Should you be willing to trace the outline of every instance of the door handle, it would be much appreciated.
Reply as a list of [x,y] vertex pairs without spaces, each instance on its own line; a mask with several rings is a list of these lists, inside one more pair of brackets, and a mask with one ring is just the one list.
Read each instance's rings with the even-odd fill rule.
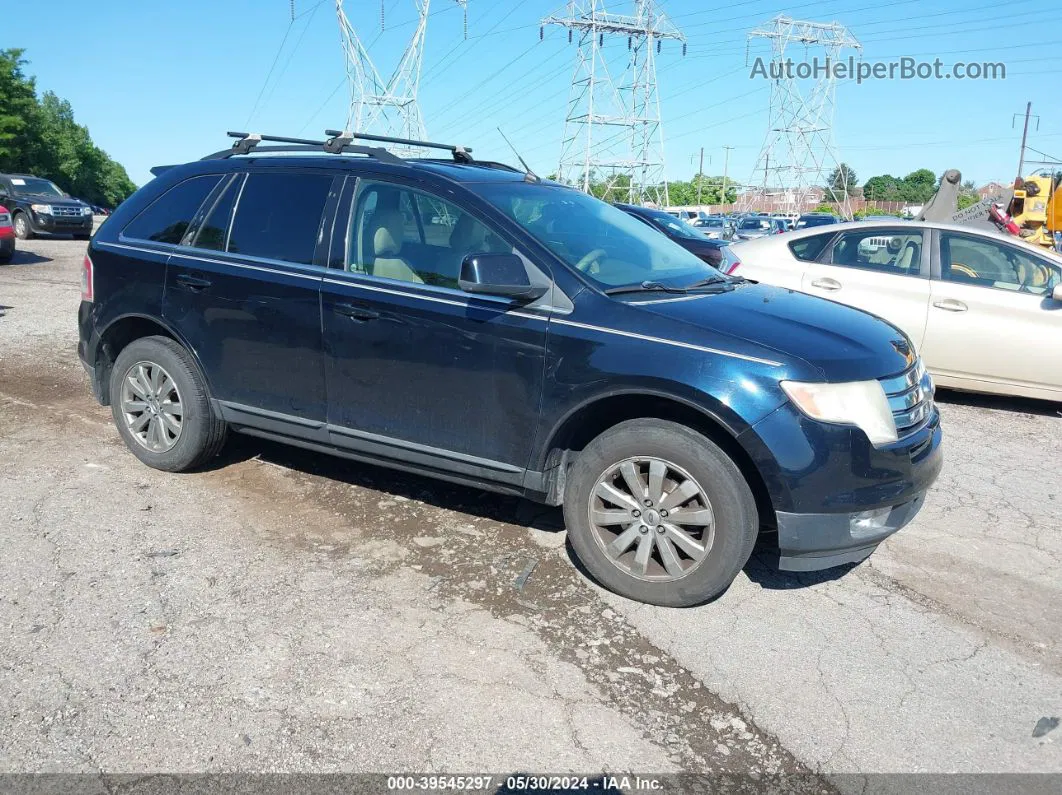
[[212,285],[211,281],[207,279],[186,274],[180,274],[174,279],[178,284],[191,290],[196,291],[204,290]]
[[963,312],[968,310],[968,306],[964,302],[954,299],[942,299],[933,302],[933,306],[946,311],[955,312]]
[[367,321],[379,318],[379,313],[363,307],[347,303],[340,303],[333,306],[333,311],[357,321]]
[[832,278],[824,277],[812,281],[811,286],[830,291],[835,291],[841,289],[842,285],[840,282]]

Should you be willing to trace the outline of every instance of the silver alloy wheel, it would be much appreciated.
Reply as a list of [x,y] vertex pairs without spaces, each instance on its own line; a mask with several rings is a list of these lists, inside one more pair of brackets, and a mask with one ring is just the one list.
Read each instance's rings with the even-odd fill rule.
[[15,235],[21,239],[25,239],[29,230],[28,223],[23,213],[18,213],[14,219]]
[[590,498],[588,509],[590,522],[595,539],[611,562],[627,574],[641,580],[656,581],[674,581],[689,574],[709,556],[715,538],[715,518],[710,502],[704,490],[688,472],[671,462],[656,457],[635,457],[619,462],[601,475]]
[[140,444],[151,452],[162,453],[172,449],[180,437],[183,425],[183,409],[180,395],[173,379],[159,364],[148,361],[138,361],[127,370],[123,379],[120,397],[122,415],[131,434]]

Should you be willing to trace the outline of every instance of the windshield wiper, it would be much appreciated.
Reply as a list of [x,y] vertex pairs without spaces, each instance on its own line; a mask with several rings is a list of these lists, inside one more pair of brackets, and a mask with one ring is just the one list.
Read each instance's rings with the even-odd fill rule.
[[659,282],[653,281],[644,281],[639,284],[635,284],[615,287],[604,290],[606,295],[612,295],[628,293],[656,291],[671,293],[683,293],[687,292],[687,288],[669,286]]

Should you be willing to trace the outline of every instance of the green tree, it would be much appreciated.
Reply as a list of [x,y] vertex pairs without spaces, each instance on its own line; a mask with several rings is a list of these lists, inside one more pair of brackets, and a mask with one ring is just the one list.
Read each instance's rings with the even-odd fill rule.
[[914,203],[924,204],[935,194],[939,180],[935,174],[928,169],[919,169],[909,174],[903,178],[900,190],[902,200]]
[[91,203],[115,207],[136,189],[123,167],[94,144],[87,128],[77,123],[70,103],[47,91],[38,101],[34,79],[26,76],[23,68],[27,63],[20,49],[0,50],[0,171],[26,172],[52,180],[67,192]]
[[830,174],[824,187],[828,196],[841,199],[854,194],[859,185],[856,173],[847,163],[841,163]]
[[873,201],[902,201],[900,182],[902,181],[888,174],[868,178],[863,187],[863,192],[865,199]]

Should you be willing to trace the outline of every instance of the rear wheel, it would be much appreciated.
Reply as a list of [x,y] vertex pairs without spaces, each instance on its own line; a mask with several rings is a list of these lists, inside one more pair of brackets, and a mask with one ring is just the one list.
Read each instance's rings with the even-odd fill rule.
[[28,218],[24,212],[19,212],[14,215],[13,220],[14,230],[16,235],[19,239],[26,240],[31,239],[35,236]]
[[134,341],[121,351],[112,370],[110,388],[112,415],[120,433],[127,446],[142,462],[156,469],[175,472],[185,471],[200,466],[219,452],[225,441],[227,425],[212,412],[205,382],[188,353],[176,342],[166,337],[153,336]]
[[584,565],[600,583],[619,594],[643,602],[668,606],[689,606],[705,602],[723,593],[750,557],[758,531],[758,517],[753,495],[736,464],[717,446],[702,435],[682,425],[648,418],[621,423],[598,437],[581,452],[570,472],[564,507],[565,520],[572,546]]

